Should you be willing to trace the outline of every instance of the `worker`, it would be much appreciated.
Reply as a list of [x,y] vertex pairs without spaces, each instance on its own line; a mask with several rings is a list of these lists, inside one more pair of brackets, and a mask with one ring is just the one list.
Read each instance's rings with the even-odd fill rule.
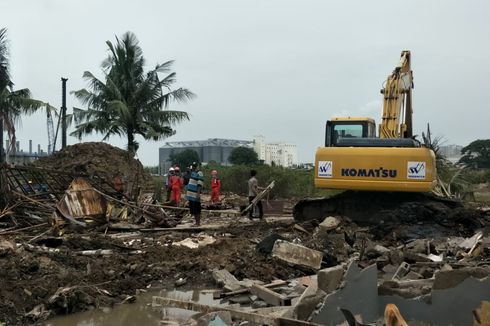
[[181,198],[182,185],[183,183],[182,178],[180,173],[180,169],[177,165],[174,169],[174,173],[171,177],[170,179],[171,195],[171,201],[175,203],[176,206],[179,206]]
[[[251,204],[257,195],[258,195],[259,191],[265,189],[258,186],[258,181],[256,177],[257,173],[257,171],[252,169],[250,173],[251,177],[248,181],[248,191],[249,203]],[[258,209],[258,218],[261,219],[263,218],[263,209],[261,201],[259,200],[249,211],[249,219],[253,219],[256,206]]]
[[193,162],[190,168],[191,172],[187,188],[186,198],[189,202],[190,214],[194,216],[195,220],[195,225],[200,227],[201,209],[201,205],[200,198],[203,186],[203,174],[200,170],[198,162]]
[[216,204],[220,202],[219,195],[220,197],[220,190],[221,184],[220,180],[217,175],[219,175],[218,174],[217,170],[213,169],[211,172],[211,200],[212,204]]
[[172,189],[171,190],[171,185],[170,181],[172,176],[174,172],[174,167],[170,167],[168,172],[166,175],[165,181],[166,197],[166,201],[169,202],[171,197],[171,193]]

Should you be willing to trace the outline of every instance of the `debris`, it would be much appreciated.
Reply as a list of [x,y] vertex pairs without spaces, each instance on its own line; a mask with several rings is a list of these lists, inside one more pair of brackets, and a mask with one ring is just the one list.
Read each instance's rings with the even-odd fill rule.
[[362,270],[358,267],[356,262],[352,261],[349,265],[344,280],[344,287],[326,296],[319,311],[314,313],[312,317],[312,321],[325,325],[334,325],[344,322],[344,317],[337,307],[342,307],[351,311],[354,315],[361,314],[365,321],[374,321],[378,315],[378,309],[377,270],[376,265],[374,264]]
[[319,228],[325,231],[333,230],[333,229],[337,228],[340,223],[340,221],[337,217],[331,216],[329,216],[325,218],[322,223],[319,224]]
[[298,224],[294,224],[293,227],[293,229],[307,234],[310,234],[310,232],[309,232],[300,225]]
[[171,307],[189,310],[209,313],[210,312],[224,311],[229,312],[232,318],[250,322],[250,323],[262,325],[280,325],[303,326],[301,325],[310,326],[315,326],[319,324],[298,320],[288,318],[263,315],[251,312],[235,310],[225,307],[219,307],[200,304],[190,301],[185,301],[161,297],[154,296],[152,300],[152,306],[155,307],[160,306],[167,307]]
[[323,257],[323,253],[300,245],[291,243],[283,240],[276,240],[272,252],[272,256],[289,263],[309,267],[316,269],[320,268]]
[[441,262],[443,261],[443,257],[444,255],[442,254],[438,255],[430,254],[427,256],[431,261],[436,262]]
[[410,270],[410,266],[408,263],[404,262],[402,262],[396,271],[392,278],[392,280],[399,280],[405,276]]
[[226,311],[219,311],[215,312],[212,312],[199,317],[197,320],[197,326],[225,326],[232,325],[232,320],[230,312]]
[[227,270],[224,269],[220,270],[214,270],[212,273],[213,278],[218,285],[222,286],[226,289],[230,291],[236,291],[241,289],[242,287],[237,279],[230,273]]
[[[213,297],[217,299],[218,298],[230,297],[231,296],[242,294],[250,292],[250,288],[248,287],[249,288],[240,289],[235,291],[227,292],[215,292],[213,293]],[[266,288],[271,288],[278,287],[284,285],[286,285],[288,282],[280,280],[277,280],[273,282],[268,284],[262,285]],[[241,287],[243,281],[238,281],[238,283]]]
[[291,304],[291,299],[286,297],[286,296],[279,294],[263,286],[254,284],[251,289],[251,292],[256,295],[261,299],[270,304],[274,306],[290,306]]
[[196,237],[192,238],[187,238],[181,241],[172,243],[173,246],[183,246],[187,247],[191,249],[195,249],[203,247],[207,245],[212,244],[216,242],[216,240],[214,237],[206,235],[207,234],[201,234]]
[[357,318],[350,311],[346,309],[340,308],[339,310],[341,311],[344,316],[346,321],[347,321],[348,326],[371,326],[374,324],[365,324],[361,322],[359,322]]
[[467,268],[456,269],[444,271],[440,271],[435,274],[435,279],[433,287],[434,290],[439,290],[446,289],[454,287],[465,280],[466,278],[471,277],[478,279],[487,278],[490,274],[490,269],[481,267],[465,267]]
[[178,287],[186,284],[187,283],[187,279],[185,278],[180,278],[176,280],[174,284],[175,284],[176,287]]
[[320,270],[317,275],[318,279],[318,288],[326,292],[326,293],[330,293],[337,289],[341,282],[343,277],[344,272],[344,268],[341,264],[337,266],[328,268]]

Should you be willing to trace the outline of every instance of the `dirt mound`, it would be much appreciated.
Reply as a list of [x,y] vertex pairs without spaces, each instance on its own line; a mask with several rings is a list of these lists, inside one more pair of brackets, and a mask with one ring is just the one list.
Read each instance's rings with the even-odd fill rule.
[[34,162],[34,166],[47,169],[64,171],[68,173],[92,176],[96,176],[103,179],[106,183],[111,184],[116,174],[121,174],[124,184],[125,192],[129,195],[135,194],[139,186],[145,192],[153,192],[153,183],[150,175],[145,172],[140,161],[133,158],[128,151],[118,148],[102,142],[87,142],[68,146],[60,151],[50,156],[41,158]]

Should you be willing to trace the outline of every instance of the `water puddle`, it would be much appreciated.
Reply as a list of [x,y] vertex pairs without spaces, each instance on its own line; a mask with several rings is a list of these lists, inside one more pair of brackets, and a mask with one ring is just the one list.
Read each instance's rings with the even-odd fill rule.
[[208,305],[219,305],[219,300],[213,299],[213,295],[209,291],[201,290],[185,291],[152,290],[138,296],[134,303],[118,305],[112,308],[97,309],[65,316],[58,316],[48,321],[43,325],[50,326],[64,326],[68,325],[81,326],[125,326],[140,325],[159,326],[161,319],[167,317],[173,320],[186,320],[195,313],[190,311],[174,308],[152,308],[151,304],[153,296],[160,296],[175,299],[189,301],[194,301]]

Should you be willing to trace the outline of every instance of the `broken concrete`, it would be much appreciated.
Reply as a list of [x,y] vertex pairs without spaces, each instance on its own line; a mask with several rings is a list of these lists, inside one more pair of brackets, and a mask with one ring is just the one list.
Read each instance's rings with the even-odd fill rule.
[[323,256],[322,252],[318,251],[296,244],[281,240],[276,240],[272,252],[272,256],[281,260],[295,265],[299,265],[316,269],[320,269]]
[[330,293],[337,289],[341,282],[343,277],[344,272],[344,268],[341,264],[337,266],[328,268],[320,270],[317,274],[318,280],[318,288],[326,292],[326,293]]
[[231,291],[236,291],[242,288],[242,287],[237,279],[230,273],[227,270],[224,269],[220,270],[214,270],[212,273],[213,278],[218,285],[223,286],[226,290]]
[[490,268],[474,267],[465,267],[467,268],[456,269],[436,272],[435,279],[433,289],[438,290],[453,288],[468,278],[471,277],[478,279],[484,278],[490,275]]
[[327,231],[332,230],[338,227],[339,226],[341,221],[340,222],[339,218],[332,216],[330,216],[326,218],[319,224],[319,228],[324,231]]
[[376,265],[372,265],[362,270],[357,265],[356,261],[350,263],[346,273],[344,287],[326,296],[326,297],[319,311],[313,314],[312,320],[323,325],[336,325],[341,323],[345,320],[343,314],[337,309],[340,307],[347,309],[355,315],[359,314],[363,316],[364,322],[372,322],[378,317],[377,308],[378,310],[377,270]]

